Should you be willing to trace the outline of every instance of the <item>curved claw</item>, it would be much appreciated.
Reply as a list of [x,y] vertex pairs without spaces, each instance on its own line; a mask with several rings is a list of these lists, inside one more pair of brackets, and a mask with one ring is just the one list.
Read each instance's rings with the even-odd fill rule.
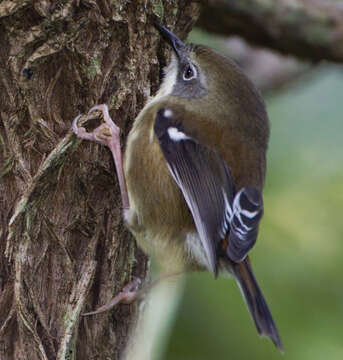
[[77,115],[72,122],[72,127],[73,131],[77,137],[88,140],[92,141],[97,140],[94,135],[95,134],[89,133],[87,132],[84,127],[78,127],[78,121],[82,116],[82,114]]
[[75,134],[77,135],[79,128],[78,129],[78,124],[77,124],[79,119],[82,117],[82,114],[78,114],[80,115],[76,116],[72,122],[72,128]]
[[97,105],[93,107],[89,110],[88,115],[97,110],[99,110],[102,112],[105,123],[102,124],[95,129],[91,132],[86,131],[85,127],[79,127],[77,123],[82,116],[82,113],[73,119],[72,126],[73,132],[80,138],[85,139],[91,141],[95,141],[103,145],[110,147],[110,145],[108,141],[112,135],[115,137],[119,135],[120,129],[115,125],[110,117],[107,105],[103,104],[101,105]]
[[102,112],[108,116],[109,116],[108,106],[105,104],[98,104],[100,105],[96,105],[91,108],[88,112],[88,114],[90,114],[95,111],[98,110]]
[[113,121],[110,116],[108,106],[105,104],[99,104],[101,105],[96,105],[91,108],[88,113],[89,114],[97,110],[102,112],[104,121],[109,127],[114,134],[118,134],[119,136],[120,129]]

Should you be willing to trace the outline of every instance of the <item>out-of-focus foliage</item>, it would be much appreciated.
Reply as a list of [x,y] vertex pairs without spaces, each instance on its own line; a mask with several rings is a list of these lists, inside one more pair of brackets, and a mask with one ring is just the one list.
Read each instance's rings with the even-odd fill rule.
[[215,280],[208,274],[194,274],[189,276],[185,298],[180,308],[169,346],[163,359],[170,360],[222,360],[226,359],[243,360],[247,359],[338,360],[343,359],[343,152],[343,69],[338,67],[323,68],[311,74],[312,78],[266,100],[272,128],[268,160],[267,180],[264,193],[265,213],[257,243],[251,254],[256,276],[269,304],[283,340],[285,352],[283,357],[269,340],[259,338],[235,282],[222,278]]

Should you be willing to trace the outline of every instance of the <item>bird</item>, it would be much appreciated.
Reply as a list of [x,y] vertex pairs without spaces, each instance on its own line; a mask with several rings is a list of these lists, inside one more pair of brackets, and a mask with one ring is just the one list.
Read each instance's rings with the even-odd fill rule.
[[[280,336],[266,301],[254,275],[248,253],[256,243],[260,221],[264,212],[262,193],[266,174],[266,156],[269,139],[269,120],[262,97],[253,84],[232,60],[203,45],[182,42],[175,34],[160,24],[155,24],[162,37],[172,48],[172,55],[158,91],[146,104],[136,118],[127,139],[124,157],[121,152],[120,129],[111,119],[107,105],[96,105],[88,112],[101,111],[105,122],[90,133],[78,125],[81,114],[74,119],[72,129],[79,138],[98,142],[108,147],[112,153],[120,186],[124,221],[143,251],[155,259],[166,274],[181,271],[208,271],[216,277],[221,274],[233,276],[238,284],[259,334],[269,338],[282,352],[283,348]],[[102,312],[120,302],[131,302],[135,297],[139,283],[136,279],[108,304],[86,315]]]

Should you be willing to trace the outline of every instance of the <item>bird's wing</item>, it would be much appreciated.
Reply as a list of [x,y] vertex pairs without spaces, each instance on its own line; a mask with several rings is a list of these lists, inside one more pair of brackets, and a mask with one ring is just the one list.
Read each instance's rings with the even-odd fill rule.
[[[256,239],[257,231],[253,234],[252,218],[248,217],[253,209],[245,207],[255,195],[254,188],[244,188],[234,197],[235,191],[230,171],[224,160],[214,151],[199,142],[184,130],[181,119],[170,108],[164,108],[158,111],[155,121],[154,129],[171,174],[182,192],[193,217],[201,242],[206,254],[209,269],[217,275],[217,258],[220,243],[230,231],[229,245],[227,251],[228,256],[234,261],[245,252],[245,256],[248,250],[243,249],[251,248]],[[248,242],[252,242],[251,247]]]
[[235,196],[232,205],[232,215],[230,221],[230,231],[228,245],[226,251],[227,254],[230,259],[237,263],[242,261],[246,256],[255,243],[257,238],[259,222],[263,215],[263,201],[261,192],[255,187],[248,186],[239,190]]

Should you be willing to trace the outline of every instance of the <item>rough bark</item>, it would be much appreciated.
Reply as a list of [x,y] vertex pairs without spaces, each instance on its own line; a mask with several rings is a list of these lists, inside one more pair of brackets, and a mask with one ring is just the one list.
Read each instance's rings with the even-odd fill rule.
[[208,31],[223,35],[229,35],[236,34],[260,46],[271,48],[287,54],[291,54],[314,62],[324,60],[343,62],[343,7],[341,1],[312,0],[209,0],[199,19],[198,25]]
[[108,301],[133,275],[145,278],[147,271],[146,258],[137,248],[133,239],[123,227],[118,186],[111,157],[108,150],[96,144],[78,140],[70,131],[71,121],[79,113],[83,113],[96,103],[108,103],[112,117],[123,130],[124,138],[131,126],[133,120],[149,96],[157,89],[161,68],[165,63],[166,48],[152,25],[152,16],[160,17],[162,23],[174,26],[182,38],[190,30],[197,15],[197,4],[188,0],[114,1],[99,0],[75,1],[1,1],[0,7],[0,267],[0,360],[41,359],[119,359],[128,339],[128,332],[137,317],[138,305],[122,305],[113,311],[94,317],[84,318],[79,315]]

